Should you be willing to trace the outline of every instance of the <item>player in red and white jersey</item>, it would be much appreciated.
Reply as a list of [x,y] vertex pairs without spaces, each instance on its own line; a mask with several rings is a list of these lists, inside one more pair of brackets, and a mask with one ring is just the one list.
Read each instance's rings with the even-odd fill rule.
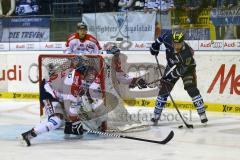
[[147,88],[147,84],[145,80],[140,77],[133,77],[129,75],[123,71],[121,62],[120,57],[121,53],[120,49],[117,46],[110,44],[107,46],[106,47],[106,53],[114,55],[112,59],[113,65],[114,70],[116,71],[116,75],[117,81],[121,84],[125,84],[129,85],[129,88],[136,88],[134,87],[143,88]]
[[66,42],[66,46],[67,48],[64,52],[64,53],[69,54],[96,54],[100,53],[101,48],[97,39],[93,36],[87,33],[88,27],[87,29],[87,25],[83,22],[81,22],[77,24],[77,32],[71,34],[68,38]]
[[[83,105],[83,101],[82,96],[86,95],[90,105],[92,102],[92,97],[96,98],[101,99],[102,96],[100,90],[100,81],[97,75],[97,71],[89,65],[85,63],[82,57],[78,56],[78,57],[71,59],[71,66],[64,70],[59,71],[59,66],[54,66],[50,64],[48,67],[50,72],[49,73],[49,80],[42,80],[40,88],[40,101],[44,108],[45,113],[47,117],[47,120],[40,123],[30,130],[22,134],[21,137],[22,142],[28,146],[31,146],[30,140],[40,134],[57,129],[64,125],[64,123],[66,120],[64,132],[66,134],[82,135],[84,130],[78,114],[79,108]],[[95,104],[87,106],[93,110],[97,108],[99,104]]]

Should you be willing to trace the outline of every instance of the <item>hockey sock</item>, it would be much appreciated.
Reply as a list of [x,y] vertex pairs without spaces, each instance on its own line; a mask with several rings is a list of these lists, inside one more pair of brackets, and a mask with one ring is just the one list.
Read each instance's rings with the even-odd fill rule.
[[34,130],[37,135],[50,131],[54,130],[60,127],[61,127],[62,123],[62,121],[59,117],[55,116],[51,117],[47,120],[49,121],[39,123],[35,128],[34,126]]
[[166,97],[162,96],[158,96],[156,100],[156,105],[154,111],[155,117],[153,118],[158,119],[160,119],[160,116],[162,112],[163,108],[166,103],[167,99],[167,95]]
[[199,115],[203,114],[204,112],[205,114],[205,109],[203,100],[200,94],[192,98],[193,103],[196,108]]

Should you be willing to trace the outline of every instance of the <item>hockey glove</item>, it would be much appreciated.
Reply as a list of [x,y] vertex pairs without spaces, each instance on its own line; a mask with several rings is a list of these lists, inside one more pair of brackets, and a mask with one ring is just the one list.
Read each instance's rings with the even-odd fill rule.
[[153,42],[150,48],[150,52],[152,55],[156,55],[157,56],[159,52],[160,48],[160,45],[159,44],[155,42],[154,44]]
[[67,134],[82,135],[84,131],[82,124],[80,121],[76,121],[78,122],[65,122],[65,124],[64,133]]
[[172,71],[171,73],[170,71],[170,73],[164,76],[163,79],[164,80],[168,82],[171,82],[179,78],[178,76],[174,76]]
[[129,88],[135,88],[136,86],[140,89],[145,88],[147,88],[147,84],[145,80],[141,78],[135,78],[131,81],[133,82],[129,85]]

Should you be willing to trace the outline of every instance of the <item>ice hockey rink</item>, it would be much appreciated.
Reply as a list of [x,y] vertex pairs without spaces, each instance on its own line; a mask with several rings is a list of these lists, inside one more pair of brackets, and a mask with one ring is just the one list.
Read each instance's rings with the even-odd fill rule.
[[[125,159],[138,160],[175,160],[179,159],[190,160],[194,159],[213,160],[238,160],[240,155],[240,116],[238,115],[208,112],[209,121],[208,126],[204,127],[201,125],[195,110],[191,114],[191,119],[190,123],[194,124],[194,129],[188,129],[184,126],[181,130],[177,127],[183,122],[179,121],[162,121],[160,126],[152,126],[148,131],[129,133],[126,135],[142,138],[156,140],[161,140],[165,138],[172,129],[175,135],[171,141],[165,145],[151,143],[125,139],[100,136],[92,134],[85,135],[82,139],[78,139],[74,138],[66,140],[61,129],[53,132],[41,135],[32,141],[32,147],[26,147],[19,144],[17,137],[23,132],[29,129],[39,122],[39,105],[37,101],[30,101],[2,99],[0,101],[0,144],[1,148],[0,155],[0,160],[26,160],[30,159],[39,160],[55,159],[60,160],[70,160],[74,159],[93,160],[121,160]],[[130,112],[136,112],[139,110],[135,108],[129,108]],[[152,109],[148,109],[145,111],[141,109],[141,113],[153,111]],[[169,113],[175,114],[176,110],[168,110]],[[189,111],[181,111],[187,115]]]

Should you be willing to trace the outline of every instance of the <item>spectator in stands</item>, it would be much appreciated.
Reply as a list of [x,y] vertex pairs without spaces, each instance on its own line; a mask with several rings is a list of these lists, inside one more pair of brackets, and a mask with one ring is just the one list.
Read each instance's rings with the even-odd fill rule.
[[[161,35],[159,34],[164,34],[166,32],[170,31],[172,27],[171,26],[171,11],[174,7],[174,5],[173,0],[159,0],[157,13],[157,17],[155,18],[157,18],[156,23],[155,38],[159,37]],[[160,29],[159,27],[160,24]]]
[[109,11],[114,12],[116,12],[118,8],[118,0],[109,0]]
[[238,5],[238,0],[227,0],[228,4],[227,2],[227,7],[230,8],[234,7],[234,6]]
[[[15,7],[15,2],[16,4],[15,0],[11,0],[10,2],[11,4],[10,5],[10,9],[6,14],[6,16],[8,16],[12,15],[13,11],[14,13]],[[2,6],[3,0],[0,0],[0,17],[3,16],[4,16],[4,12]],[[3,6],[6,7],[6,0]]]
[[224,8],[225,6],[224,2],[226,1],[224,0],[217,0],[216,3],[216,7],[219,8]]
[[133,4],[133,9],[136,11],[142,11],[144,9],[144,5],[145,1],[143,0],[135,0]]
[[39,8],[39,14],[44,15],[48,15],[52,13],[52,0],[40,0],[39,2],[39,6],[40,10]]
[[206,8],[210,9],[214,7],[216,2],[215,0],[202,0],[202,6],[201,7],[206,9]]
[[118,5],[118,1],[114,0],[97,0],[95,6],[96,4],[96,12],[113,12],[117,11]]
[[38,0],[17,0],[16,11],[15,10],[16,15],[35,15],[39,13],[39,7]]
[[109,8],[108,6],[109,4],[108,0],[100,0],[96,1],[96,2],[95,6],[96,5],[95,9],[96,7],[96,12],[107,12]]
[[118,5],[119,9],[118,7],[118,11],[124,11],[122,12],[126,11],[130,11],[133,10],[133,2],[135,1],[131,0],[119,0]]
[[152,13],[153,11],[157,11],[158,9],[159,4],[159,0],[145,0],[144,8],[144,12],[147,13],[147,12]]
[[174,8],[174,4],[173,0],[159,0],[158,8],[161,14],[162,12],[163,14],[167,13],[172,9]]
[[180,18],[182,14],[185,10],[186,0],[174,0],[174,5],[172,14],[173,14],[174,19],[173,24],[176,25],[180,25],[181,21],[180,22]]
[[231,8],[237,5],[238,4],[238,0],[217,0],[216,2],[216,6],[219,8]]
[[187,13],[188,17],[187,22],[190,24],[195,24],[197,21],[199,15],[201,11],[201,10],[200,6],[202,5],[202,1],[200,0],[186,0],[186,4],[185,9]]
[[91,13],[95,12],[95,4],[96,6],[95,0],[81,0],[81,1],[83,4],[83,12],[86,13]]

